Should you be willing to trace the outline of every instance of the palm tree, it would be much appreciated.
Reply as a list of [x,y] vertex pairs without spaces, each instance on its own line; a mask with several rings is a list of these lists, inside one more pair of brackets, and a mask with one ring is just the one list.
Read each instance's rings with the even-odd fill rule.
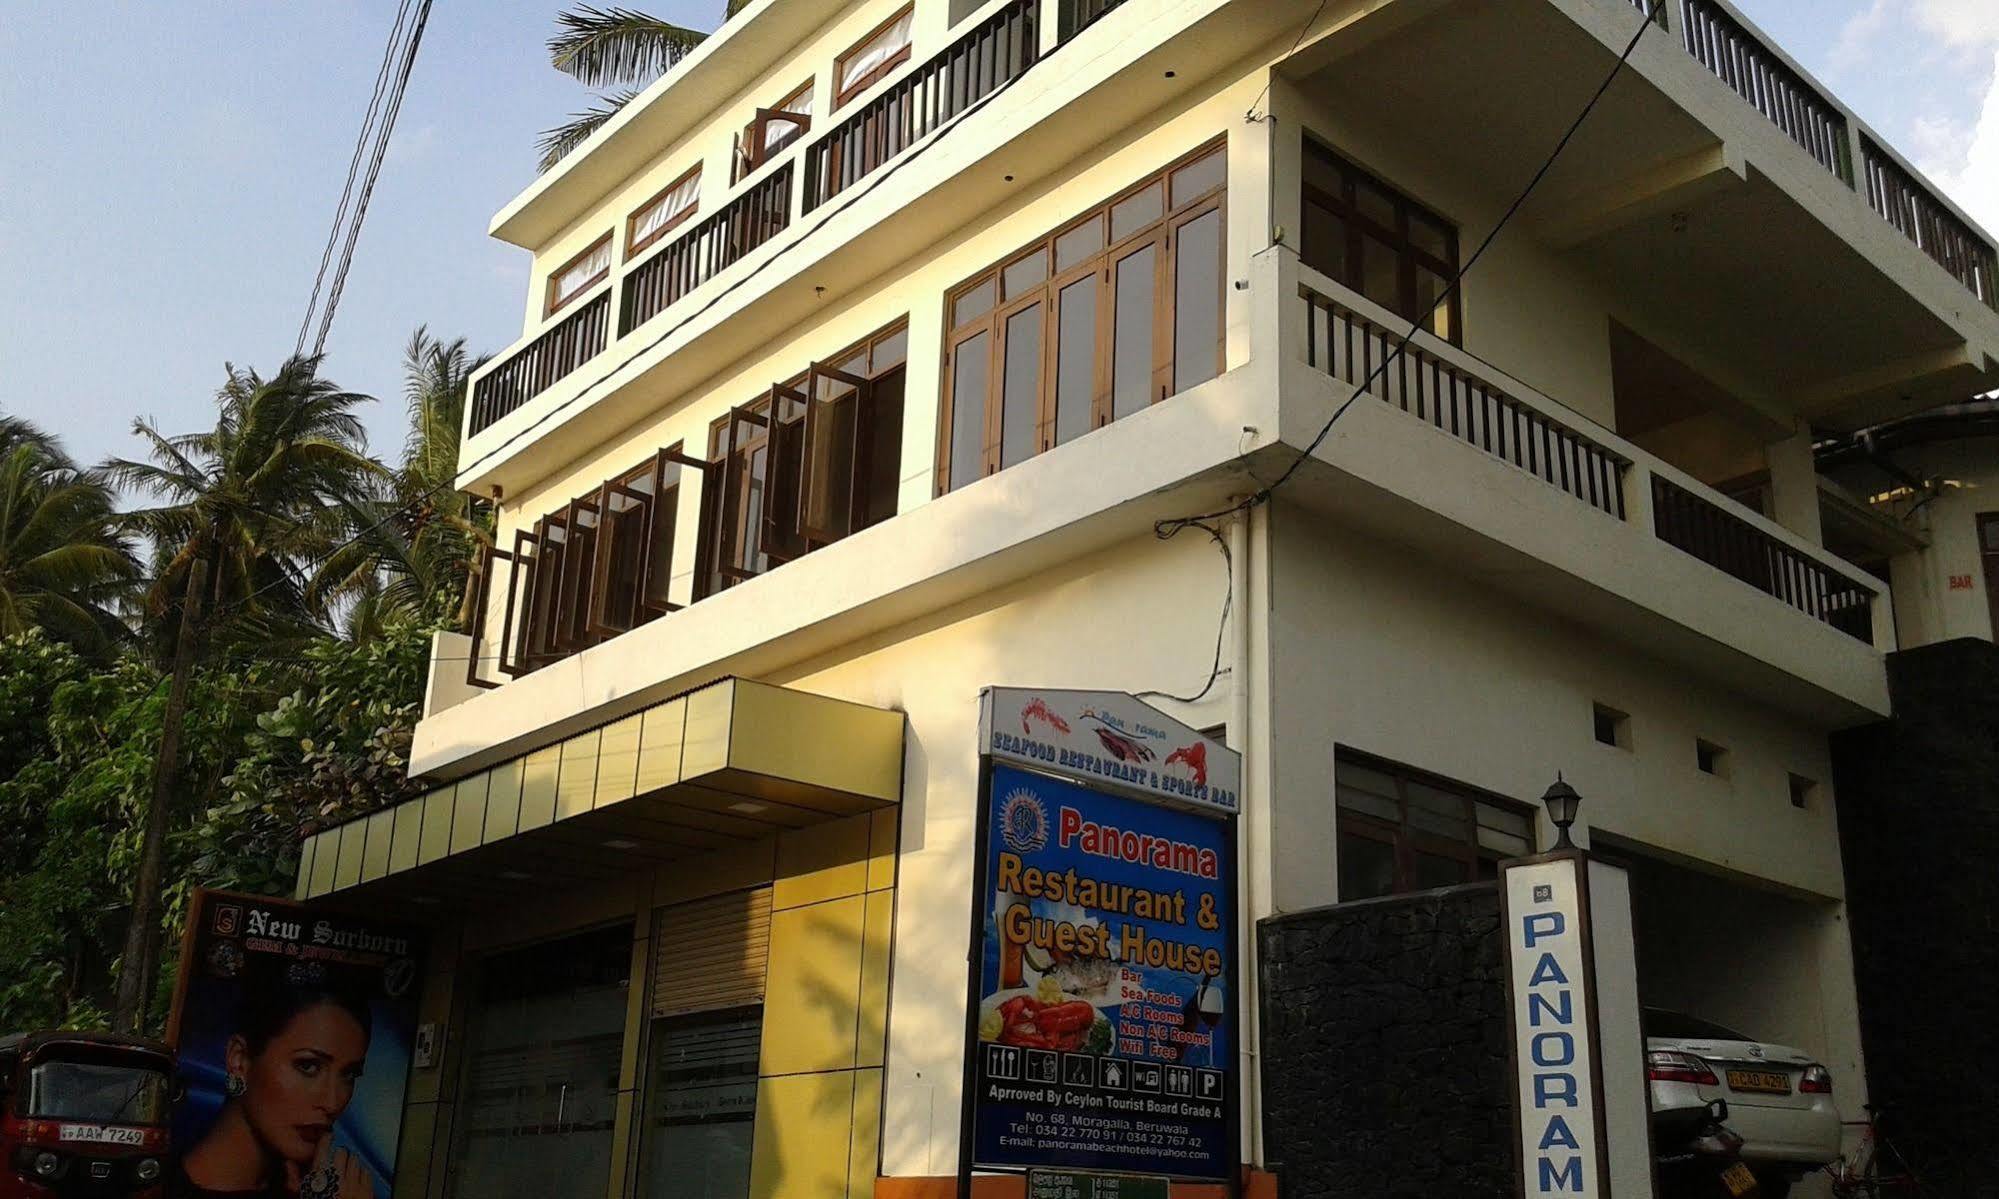
[[[540,170],[548,170],[589,137],[649,85],[705,40],[706,34],[632,10],[580,4],[557,14],[557,32],[548,43],[552,66],[594,89],[613,89],[600,96],[598,105],[572,115],[568,121],[544,133],[539,140]],[[725,20],[747,6],[752,0],[726,0]]]
[[294,356],[270,378],[229,366],[213,430],[168,437],[147,421],[136,421],[135,432],[148,443],[150,461],[113,460],[103,470],[112,484],[152,493],[161,503],[125,514],[125,525],[152,543],[155,567],[143,610],[155,631],[173,630],[171,679],[113,1012],[115,1026],[126,1032],[140,1029],[157,967],[165,836],[176,777],[188,681],[198,657],[216,640],[268,642],[318,632],[327,614],[307,596],[310,564],[334,551],[347,525],[346,512],[378,488],[385,470],[366,453],[365,433],[354,410],[369,399],[318,377],[318,358]]
[[138,565],[115,522],[112,490],[98,473],[78,470],[53,438],[20,418],[0,417],[0,637],[12,636],[37,627],[87,653],[101,653],[128,634],[115,612],[139,575]]

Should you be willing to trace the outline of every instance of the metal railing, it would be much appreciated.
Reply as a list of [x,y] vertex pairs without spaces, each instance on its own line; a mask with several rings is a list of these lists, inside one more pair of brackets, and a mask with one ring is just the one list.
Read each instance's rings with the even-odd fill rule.
[[1111,11],[1121,6],[1126,0],[1059,0],[1058,32],[1060,40],[1066,41],[1080,32]]
[[1884,151],[1872,138],[1863,135],[1861,141],[1866,200],[1873,210],[1990,307],[1999,308],[1999,289],[1995,289],[1995,275],[1999,273],[1999,255],[1909,172]]
[[[1626,515],[1623,481],[1630,460],[1522,402],[1505,389],[1412,342],[1367,389],[1368,393],[1487,453],[1536,476],[1574,498],[1621,520]],[[1307,362],[1349,385],[1360,386],[1384,363],[1402,336],[1305,285],[1300,290],[1308,306]]]
[[545,391],[606,348],[610,294],[607,288],[477,381],[471,398],[470,431],[475,435]]
[[1655,472],[1652,477],[1655,534],[1663,541],[1810,616],[1870,645],[1874,642],[1872,611],[1873,591],[1721,507]]
[[901,152],[1025,71],[1038,58],[1040,0],[1015,0],[862,106],[806,150],[804,211],[808,212],[875,172]]
[[1851,185],[1854,179],[1846,114],[1713,0],[1679,0],[1679,25],[1682,43],[1692,56],[1762,114],[1836,177]]
[[675,301],[782,232],[790,224],[793,165],[789,162],[627,272],[623,279],[619,331],[621,337],[672,305]]

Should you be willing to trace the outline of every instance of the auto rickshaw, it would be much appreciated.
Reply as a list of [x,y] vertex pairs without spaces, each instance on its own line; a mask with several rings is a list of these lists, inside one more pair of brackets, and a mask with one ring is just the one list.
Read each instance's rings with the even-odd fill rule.
[[159,1199],[165,1181],[175,1070],[174,1052],[160,1042],[109,1034],[53,1031],[0,1036],[0,1199]]

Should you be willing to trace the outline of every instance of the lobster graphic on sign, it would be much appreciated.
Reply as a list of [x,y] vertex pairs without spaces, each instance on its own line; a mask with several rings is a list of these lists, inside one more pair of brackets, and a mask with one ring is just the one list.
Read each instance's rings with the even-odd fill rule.
[[1165,765],[1184,764],[1191,771],[1194,784],[1198,787],[1205,787],[1207,783],[1208,768],[1205,742],[1198,741],[1176,749],[1165,758]]

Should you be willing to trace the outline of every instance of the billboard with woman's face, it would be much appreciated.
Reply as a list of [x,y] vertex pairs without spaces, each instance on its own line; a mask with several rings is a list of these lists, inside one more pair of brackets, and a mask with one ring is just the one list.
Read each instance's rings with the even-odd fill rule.
[[185,1091],[174,1111],[171,1195],[194,1198],[220,1194],[295,1199],[385,1199],[391,1193],[415,1024],[422,937],[411,928],[315,910],[278,899],[202,891],[193,900],[171,1030]]

